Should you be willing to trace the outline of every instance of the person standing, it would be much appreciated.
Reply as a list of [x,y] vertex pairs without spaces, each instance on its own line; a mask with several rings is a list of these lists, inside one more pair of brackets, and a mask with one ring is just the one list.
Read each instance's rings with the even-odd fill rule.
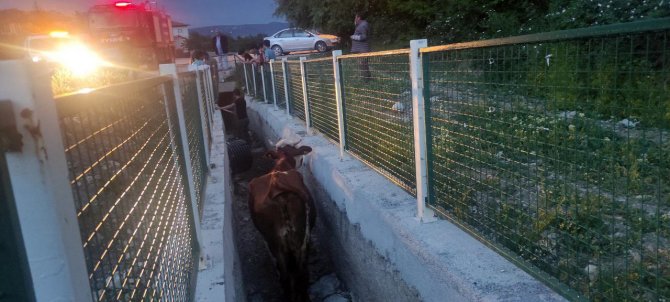
[[248,130],[249,121],[246,108],[246,103],[245,99],[240,90],[236,88],[233,91],[233,97],[234,99],[232,104],[222,107],[218,107],[218,109],[234,114],[236,118],[235,121],[234,132],[236,137],[244,140],[250,142]]
[[264,40],[263,43],[263,53],[265,57],[265,61],[268,62],[271,60],[276,59],[276,55],[274,51],[270,48],[270,41],[268,40]]
[[[360,12],[355,15],[355,29],[354,34],[350,37],[352,41],[352,45],[351,50],[352,53],[364,53],[370,51],[369,40],[370,36],[369,31],[369,25],[367,21],[364,13]],[[359,67],[361,75],[366,82],[370,80],[371,76],[368,63],[368,59],[366,58],[360,58]]]
[[228,68],[227,56],[228,50],[228,40],[226,36],[222,34],[219,30],[217,30],[214,37],[212,38],[212,42],[214,51],[219,59],[220,66],[219,67],[223,70],[227,70]]

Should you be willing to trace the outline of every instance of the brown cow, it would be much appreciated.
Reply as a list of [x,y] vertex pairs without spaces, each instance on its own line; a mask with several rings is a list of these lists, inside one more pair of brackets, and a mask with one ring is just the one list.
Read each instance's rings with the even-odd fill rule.
[[254,179],[249,183],[249,206],[253,223],[262,235],[275,260],[279,274],[281,285],[288,300],[294,302],[309,301],[308,291],[309,281],[307,262],[310,233],[311,229],[314,225],[316,213],[313,201],[303,181],[302,176],[296,169],[301,162],[303,155],[311,152],[311,148],[306,146],[296,147],[289,145],[279,147],[274,151],[270,151],[265,155],[276,160],[274,168],[269,173]]

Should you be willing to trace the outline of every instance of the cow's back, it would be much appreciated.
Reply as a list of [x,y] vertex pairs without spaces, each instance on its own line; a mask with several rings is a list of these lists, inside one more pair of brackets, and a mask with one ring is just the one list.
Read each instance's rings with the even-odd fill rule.
[[254,179],[250,183],[250,189],[249,206],[253,222],[266,241],[268,246],[276,261],[284,289],[293,301],[304,301],[309,280],[307,268],[307,258],[310,230],[314,225],[315,211],[311,198],[303,182],[300,174],[296,171],[288,171],[286,172],[273,172]]

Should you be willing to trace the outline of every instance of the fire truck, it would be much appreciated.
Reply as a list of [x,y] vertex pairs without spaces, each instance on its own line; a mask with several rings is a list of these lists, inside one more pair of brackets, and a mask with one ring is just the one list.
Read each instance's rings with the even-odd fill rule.
[[159,63],[174,63],[174,45],[172,33],[172,24],[170,16],[161,11],[153,10],[146,4],[137,4],[123,1],[111,4],[94,6],[89,9],[88,16],[90,42],[103,58],[110,62],[124,67],[144,69],[157,69]]

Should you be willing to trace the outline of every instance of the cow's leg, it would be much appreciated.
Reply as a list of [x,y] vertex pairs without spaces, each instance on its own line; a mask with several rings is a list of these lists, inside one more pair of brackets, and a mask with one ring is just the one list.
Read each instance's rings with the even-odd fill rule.
[[307,256],[308,248],[310,223],[307,200],[303,200],[299,194],[291,192],[278,195],[276,199],[278,203],[282,205],[281,215],[285,223],[283,231],[279,233],[282,237],[281,243],[283,248],[284,263],[286,270],[283,278],[284,286],[287,290],[290,300],[296,302],[309,301],[308,291],[309,283],[308,265]]

